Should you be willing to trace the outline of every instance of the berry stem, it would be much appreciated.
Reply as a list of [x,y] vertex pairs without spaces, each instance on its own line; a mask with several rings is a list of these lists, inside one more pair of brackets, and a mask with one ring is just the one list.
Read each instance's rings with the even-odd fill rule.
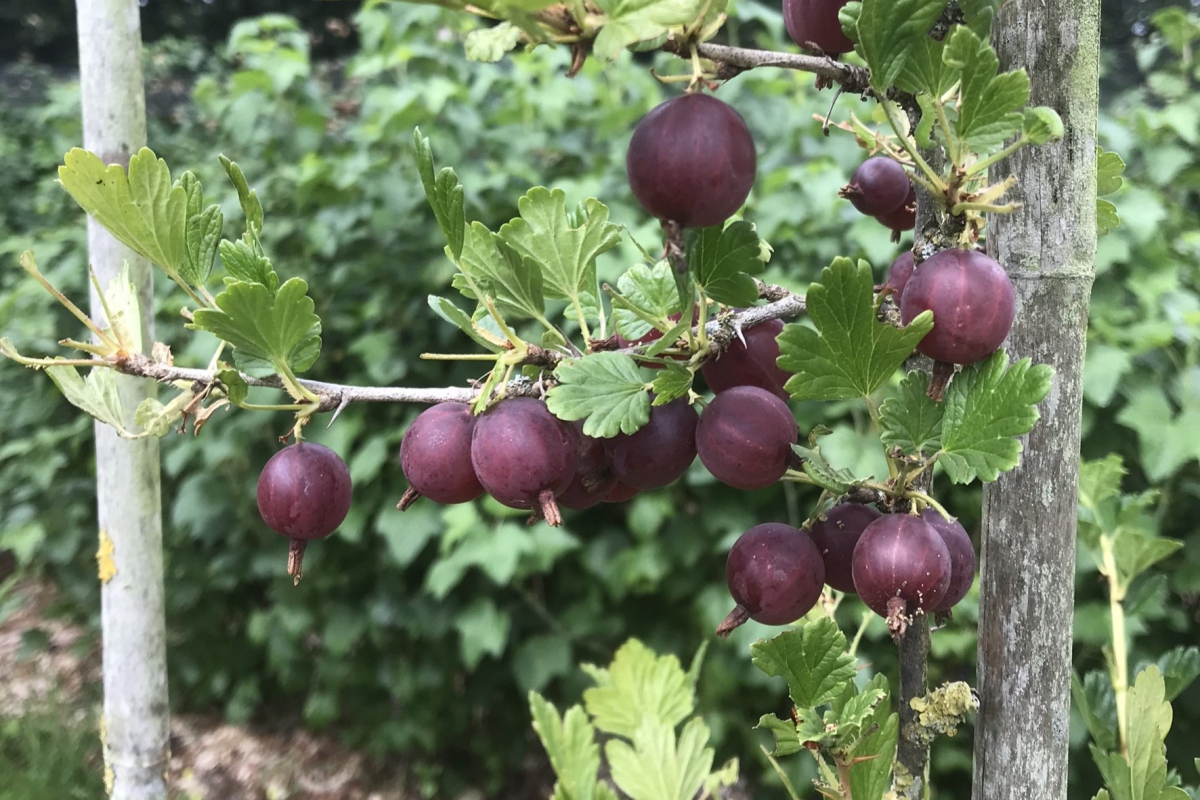
[[422,495],[410,486],[406,489],[396,507],[401,511],[405,511],[413,505]]
[[939,403],[943,400],[946,388],[954,375],[954,365],[946,362],[934,361],[931,380],[926,395],[935,402]]
[[722,639],[727,639],[730,634],[736,629],[750,620],[750,614],[748,610],[739,604],[732,610],[717,628],[715,632],[718,637]]
[[287,570],[289,575],[293,577],[293,585],[298,585],[302,577],[303,556],[307,543],[305,540],[297,539],[292,538],[290,542],[288,556],[288,562]]
[[539,497],[539,503],[541,514],[548,524],[554,527],[560,527],[563,521],[560,510],[557,504],[554,491],[547,489],[540,492]]

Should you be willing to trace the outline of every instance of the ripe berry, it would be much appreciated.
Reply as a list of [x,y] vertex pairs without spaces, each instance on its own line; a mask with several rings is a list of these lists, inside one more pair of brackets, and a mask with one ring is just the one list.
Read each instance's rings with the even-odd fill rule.
[[860,597],[875,612],[890,619],[901,613],[912,615],[918,610],[932,611],[941,603],[949,586],[951,575],[950,554],[942,538],[935,529],[919,517],[909,514],[888,514],[869,524],[861,535],[852,557],[853,582]]
[[790,375],[776,364],[780,354],[777,338],[785,324],[780,320],[769,320],[746,329],[742,332],[745,344],[735,338],[725,352],[703,364],[701,371],[706,383],[716,394],[736,386],[756,386],[772,393],[785,401],[790,397],[783,387]]
[[825,580],[828,585],[842,592],[855,593],[852,571],[854,549],[867,526],[882,516],[874,507],[858,503],[844,503],[829,510],[812,524],[809,534],[822,556],[825,568]]
[[850,200],[858,211],[868,216],[885,215],[896,211],[907,201],[911,188],[911,182],[905,169],[895,160],[881,155],[865,160],[853,173],[850,183],[841,190],[840,195]]
[[307,541],[327,537],[344,521],[352,500],[352,486],[348,469],[337,453],[321,444],[298,442],[277,452],[264,467],[257,483],[257,503],[262,519],[273,531],[291,539],[287,571],[297,584],[301,579],[303,554]]
[[526,396],[503,400],[476,419],[471,448],[471,459],[476,475],[488,494],[504,505],[514,508],[538,509],[550,525],[561,525],[561,518],[555,498],[566,490],[574,479],[579,445],[575,427],[551,414],[541,401]]
[[560,506],[578,510],[590,508],[604,501],[608,494],[617,486],[617,479],[612,470],[611,463],[606,451],[604,441],[586,435],[582,433],[583,420],[573,423],[580,442],[574,478],[568,488],[556,499]]
[[696,457],[696,435],[698,416],[684,397],[663,405],[651,407],[649,421],[632,435],[620,434],[606,441],[606,448],[611,460],[613,472],[620,482],[639,491],[661,488],[673,482],[686,472]]
[[702,413],[696,434],[697,449],[702,463],[721,482],[738,489],[748,490],[764,488],[773,484],[786,472],[798,431],[797,423],[786,403],[766,390],[755,386],[738,386],[719,393]]
[[888,271],[884,286],[885,289],[890,290],[893,301],[899,308],[904,290],[914,270],[914,257],[912,251],[908,250],[899,256],[892,264]]
[[767,523],[750,528],[738,538],[728,556],[726,570],[727,586],[737,606],[716,631],[723,638],[749,618],[766,625],[782,625],[792,623],[804,616],[819,599],[825,579],[825,568],[816,546],[808,535],[802,531],[783,524]]
[[839,11],[850,0],[784,0],[783,7],[785,26],[790,37],[798,44],[805,46],[808,42],[817,45],[825,54],[833,56],[850,52],[854,49],[853,42],[844,34],[838,18]]
[[754,142],[744,120],[732,107],[712,96],[696,93],[667,100],[644,117],[636,127],[627,152],[627,172],[632,192],[645,210],[660,220],[671,220],[684,227],[708,227],[724,222],[745,202],[755,178],[756,154]]
[[[916,213],[916,196],[915,189],[910,187],[907,197],[902,205],[890,212],[874,215],[877,221],[897,234],[903,231],[909,231],[915,229]],[[898,241],[898,234],[892,238]]]
[[917,350],[935,360],[952,364],[971,364],[988,356],[1001,346],[1011,327],[1014,317],[1014,294],[1011,282],[999,264],[984,254],[973,250],[949,249],[935,254],[916,269],[905,287],[901,303],[901,320],[906,325],[925,310],[933,311],[934,327],[917,346]]
[[483,495],[483,488],[476,476],[471,463],[471,442],[475,419],[468,404],[448,402],[435,405],[421,412],[406,431],[400,449],[400,461],[403,472],[410,484],[397,507],[405,511],[419,496],[425,496],[438,503],[451,504],[467,502]]
[[931,508],[925,508],[921,517],[940,534],[950,554],[951,578],[945,595],[940,603],[931,610],[939,612],[949,611],[967,595],[974,580],[976,563],[976,554],[970,539],[964,527],[956,520],[952,522],[947,520],[939,513]]

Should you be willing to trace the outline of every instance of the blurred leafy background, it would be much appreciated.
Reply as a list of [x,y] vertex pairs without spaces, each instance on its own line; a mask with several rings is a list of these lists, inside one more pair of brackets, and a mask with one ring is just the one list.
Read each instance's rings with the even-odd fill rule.
[[[285,546],[260,523],[252,496],[257,475],[289,423],[284,415],[220,414],[198,438],[172,436],[162,443],[171,698],[178,710],[219,710],[232,722],[324,728],[380,759],[404,759],[420,793],[450,797],[472,787],[489,796],[517,796],[521,765],[541,752],[529,729],[524,695],[533,688],[561,703],[575,700],[585,682],[578,661],[604,662],[629,635],[688,660],[728,610],[723,556],[741,530],[762,521],[802,521],[815,497],[795,486],[744,494],[716,484],[698,465],[678,486],[568,518],[565,528],[531,527],[491,502],[444,509],[421,503],[402,516],[393,508],[405,485],[395,453],[416,408],[362,406],[313,435],[345,456],[355,482],[355,507],[337,535],[310,550],[304,583],[293,589],[283,570]],[[144,9],[150,144],[175,170],[192,169],[222,198],[232,226],[240,214],[215,158],[222,151],[239,162],[265,203],[265,239],[281,274],[308,277],[324,324],[324,352],[310,377],[343,382],[429,386],[463,383],[470,370],[416,359],[420,351],[470,351],[470,343],[429,311],[426,295],[445,292],[452,273],[415,171],[410,145],[414,125],[430,136],[438,162],[455,166],[467,189],[468,216],[494,226],[516,215],[515,200],[533,184],[563,188],[572,202],[594,195],[644,244],[654,243],[657,231],[632,200],[624,176],[624,150],[635,123],[668,93],[648,72],[681,65],[643,54],[566,80],[567,52],[543,48],[489,66],[465,61],[461,40],[478,23],[428,5],[153,2]],[[1158,577],[1144,579],[1130,605],[1134,663],[1196,640],[1200,626],[1200,268],[1200,66],[1194,57],[1200,23],[1184,4],[1106,0],[1101,145],[1124,156],[1129,168],[1116,202],[1123,225],[1100,241],[1086,374],[1084,457],[1120,453],[1130,470],[1127,490],[1156,490],[1152,527],[1187,544]],[[71,3],[15,0],[0,12],[0,52],[17,55],[0,67],[0,164],[7,188],[0,199],[0,330],[28,352],[49,352],[74,325],[16,266],[16,254],[32,246],[46,275],[71,294],[85,291],[83,215],[55,183],[55,166],[80,137]],[[881,275],[900,248],[835,194],[861,156],[847,134],[820,132],[831,96],[814,92],[809,76],[760,69],[737,78],[719,92],[746,117],[760,149],[759,177],[746,213],[775,250],[768,279],[802,288],[838,253],[868,258]],[[9,571],[46,576],[60,588],[60,614],[98,622],[90,423],[59,399],[50,382],[4,361],[0,367],[0,543]],[[784,690],[750,666],[747,644],[767,631],[752,624],[709,651],[699,697],[720,758],[741,755],[744,774],[768,796],[783,796],[750,728],[761,714],[785,709]],[[798,404],[802,430],[823,423],[834,430],[823,449],[836,464],[871,472],[879,444],[851,404]],[[1103,668],[1108,602],[1087,556],[1078,565],[1075,658],[1079,671]],[[973,594],[952,626],[934,635],[933,678],[971,678],[975,654]],[[788,49],[777,4],[737,0],[726,32],[734,44]],[[1200,689],[1179,698],[1169,752],[1189,785],[1200,746]],[[160,280],[158,329],[181,363],[201,364],[213,343],[176,325],[181,301]],[[934,784],[943,796],[960,796],[970,777],[969,733],[934,748]],[[1078,719],[1073,723],[1072,798],[1090,798],[1099,785]],[[978,542],[979,492],[938,486]],[[877,621],[864,644],[877,670],[893,670],[894,651]],[[599,266],[609,280],[636,259],[629,241]],[[863,607],[847,602],[841,612],[846,630],[857,628]],[[860,104],[843,96],[834,117]]]

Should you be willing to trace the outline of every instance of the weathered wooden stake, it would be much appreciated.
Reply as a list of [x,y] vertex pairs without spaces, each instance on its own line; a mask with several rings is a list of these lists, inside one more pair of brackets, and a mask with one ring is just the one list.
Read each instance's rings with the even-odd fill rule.
[[[107,788],[113,800],[165,800],[167,793],[168,718],[159,457],[158,442],[153,438],[135,441],[120,439],[111,427],[96,422],[97,493],[101,548],[105,763]],[[84,145],[108,163],[127,165],[131,155],[147,143],[138,0],[77,0]],[[154,340],[151,266],[88,219],[89,258],[101,287],[106,288],[127,263],[141,302],[141,333],[146,350]],[[153,381],[117,376],[128,428],[133,429],[133,413],[140,401],[154,392]],[[104,321],[103,311],[93,290],[91,309],[96,321]]]
[[1017,318],[1007,343],[1010,355],[1052,365],[1057,372],[1051,393],[1041,405],[1042,418],[1027,439],[1020,467],[984,489],[984,508],[978,690],[982,698],[975,738],[973,799],[978,800],[1050,800],[1066,797],[1074,564],[1081,411],[1081,385],[1089,296],[1093,279],[1096,242],[1096,129],[1098,108],[1099,0],[1066,3],[1041,0],[1005,0],[997,20],[995,42],[1003,71],[1025,67],[1032,82],[1032,104],[1051,106],[1061,115],[1067,132],[1063,143],[1024,149],[992,170],[994,182],[1015,175],[1023,208],[1013,215],[992,215],[988,227],[988,250],[1006,268],[1016,288]]

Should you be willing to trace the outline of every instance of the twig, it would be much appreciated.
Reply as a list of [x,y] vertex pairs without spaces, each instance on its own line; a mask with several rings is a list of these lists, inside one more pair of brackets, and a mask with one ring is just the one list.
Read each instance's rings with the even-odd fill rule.
[[[318,397],[318,412],[339,411],[351,403],[365,402],[433,404],[443,402],[470,402],[478,396],[480,390],[470,387],[418,388],[356,386],[296,379],[297,384]],[[728,346],[730,331],[749,327],[771,319],[793,319],[805,312],[805,298],[778,287],[764,284],[761,288],[764,296],[781,298],[765,305],[751,308],[708,323],[704,330],[715,346]],[[106,364],[124,374],[152,379],[161,383],[186,382],[207,386],[219,382],[216,371],[181,367],[161,363],[139,353],[103,362],[92,362],[93,367]],[[241,373],[240,377],[248,386],[284,389],[284,383],[278,375],[260,378]],[[527,394],[538,397],[542,390],[535,382],[515,382],[508,387],[508,394]],[[615,351],[632,355],[643,353],[649,345],[637,345]],[[543,365],[551,366],[558,360],[543,358],[548,352],[540,349]]]

